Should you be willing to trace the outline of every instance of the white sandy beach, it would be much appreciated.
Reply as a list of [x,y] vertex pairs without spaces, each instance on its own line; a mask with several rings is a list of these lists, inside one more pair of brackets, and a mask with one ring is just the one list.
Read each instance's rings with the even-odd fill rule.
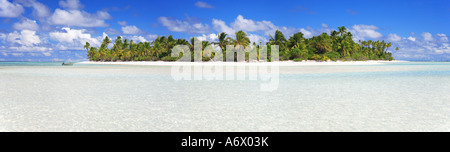
[[[335,131],[450,131],[450,107],[448,91],[450,87],[446,82],[450,82],[450,63],[414,63],[388,64],[373,62],[305,62],[279,62],[284,65],[331,65],[329,66],[280,66],[278,89],[271,92],[260,91],[261,85],[270,82],[262,80],[222,80],[177,81],[171,77],[171,66],[90,66],[89,64],[169,65],[187,63],[165,62],[87,62],[83,65],[67,66],[3,66],[0,70],[0,110],[0,131],[220,131]],[[246,65],[247,63],[229,63]]]
[[217,64],[224,65],[233,65],[237,66],[248,65],[274,64],[278,64],[280,66],[305,66],[328,65],[376,65],[390,63],[394,63],[407,62],[409,61],[395,61],[371,60],[369,61],[335,61],[337,62],[332,61],[326,62],[308,61],[296,62],[292,61],[270,62],[176,62],[154,61],[138,61],[116,62],[102,62],[86,61],[75,63],[78,64],[90,64],[113,65],[138,65],[159,66],[185,65],[187,64],[190,65],[219,65]]

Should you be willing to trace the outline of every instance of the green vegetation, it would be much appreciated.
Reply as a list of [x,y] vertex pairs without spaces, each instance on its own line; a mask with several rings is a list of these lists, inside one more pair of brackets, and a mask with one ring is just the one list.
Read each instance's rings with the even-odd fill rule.
[[[384,41],[360,41],[357,43],[353,41],[353,35],[344,27],[339,27],[337,31],[332,31],[330,36],[326,33],[307,39],[303,37],[303,33],[299,32],[294,34],[287,40],[281,31],[276,31],[274,37],[270,35],[270,41],[266,43],[267,47],[267,53],[270,55],[271,45],[279,45],[279,52],[280,60],[292,60],[296,61],[309,60],[326,61],[330,60],[334,61],[341,60],[345,61],[366,60],[394,60],[392,53],[387,51],[391,44]],[[107,48],[112,42],[110,38],[106,37],[99,48],[91,47],[87,41],[84,47],[87,51],[87,55],[90,61],[156,61],[160,60],[165,61],[176,61],[180,57],[170,57],[172,48],[177,45],[188,45],[193,62],[194,50],[194,43],[196,38],[192,38],[188,41],[185,39],[175,39],[171,36],[161,36],[157,38],[152,42],[144,42],[134,43],[133,40],[129,41],[127,39],[123,40],[121,37],[117,37],[112,48]],[[227,45],[241,45],[245,47],[250,46],[250,41],[246,33],[242,31],[235,32],[236,39],[228,38],[226,33],[218,33],[218,42],[214,42],[202,41],[202,54],[209,53],[218,46],[223,52],[223,60],[225,61]],[[211,53],[210,57],[203,57],[204,62],[212,59],[215,54]],[[260,59],[259,46],[254,43],[252,44],[257,47],[257,53],[258,60]],[[205,46],[214,44],[216,46],[207,48]],[[246,53],[247,61],[249,55]],[[236,53],[234,59],[236,62]],[[272,59],[268,58],[269,62]]]

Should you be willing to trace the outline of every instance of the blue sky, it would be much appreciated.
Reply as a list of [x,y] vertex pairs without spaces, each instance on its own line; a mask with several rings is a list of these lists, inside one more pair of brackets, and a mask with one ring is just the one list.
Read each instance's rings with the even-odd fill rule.
[[102,38],[107,35],[113,38],[120,36],[137,41],[151,41],[159,35],[173,35],[177,38],[187,38],[195,36],[205,40],[215,41],[217,32],[227,32],[232,38],[234,32],[240,30],[246,31],[252,41],[268,41],[268,34],[273,34],[276,29],[282,31],[287,37],[297,32],[303,32],[307,38],[334,30],[340,26],[346,26],[355,36],[354,40],[384,40],[392,42],[394,47],[398,46],[400,50],[394,53],[394,58],[402,60],[450,60],[450,48],[449,44],[450,30],[450,0],[383,0],[371,1],[351,0],[345,1],[317,0],[277,1],[245,1],[233,0],[229,1],[209,0],[198,1],[194,0],[174,1],[170,0],[162,1],[140,0],[127,1],[115,0],[0,0],[0,61],[48,61],[81,60],[86,59],[86,52],[82,46],[87,41],[95,46],[100,44]]

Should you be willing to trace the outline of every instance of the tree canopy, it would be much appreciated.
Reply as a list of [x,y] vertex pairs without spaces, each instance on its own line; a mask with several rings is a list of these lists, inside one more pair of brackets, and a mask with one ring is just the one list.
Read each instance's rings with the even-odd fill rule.
[[[351,33],[343,26],[338,28],[338,31],[333,31],[329,34],[325,33],[309,38],[304,38],[304,34],[300,32],[294,34],[287,39],[281,31],[276,31],[273,38],[270,34],[270,40],[264,45],[268,45],[268,54],[270,54],[270,46],[275,45],[279,45],[279,50],[280,60],[292,60],[296,61],[309,60],[320,60],[324,61],[331,60],[343,60],[347,61],[352,60],[395,60],[392,56],[392,52],[387,50],[393,45],[389,42],[381,41],[371,41],[373,40],[355,42]],[[113,41],[109,37],[105,37],[100,47],[92,47],[87,41],[84,47],[87,51],[87,56],[90,61],[156,61],[160,60],[167,61],[175,61],[181,57],[171,57],[172,48],[178,45],[187,45],[190,51],[182,52],[183,54],[187,53],[194,57],[194,43],[197,38],[193,37],[189,41],[185,39],[175,39],[171,34],[169,36],[159,36],[152,42],[142,42],[136,43],[132,40],[128,41],[127,39],[123,40],[120,36],[116,38],[112,47],[108,47]],[[251,44],[250,40],[246,33],[242,31],[235,32],[236,39],[230,38],[226,32],[219,33],[217,42],[202,41],[201,45],[203,49],[201,54],[210,53],[209,57],[203,57],[202,60],[207,61],[212,59],[215,54],[210,51],[206,51],[207,46],[214,45],[208,49],[220,49],[222,54],[226,54],[226,45],[233,45],[235,46],[240,45],[247,47]],[[259,45],[253,42],[257,50],[259,59]],[[223,62],[227,58],[223,55]],[[248,51],[246,55],[248,61]],[[398,47],[394,50],[399,50]]]

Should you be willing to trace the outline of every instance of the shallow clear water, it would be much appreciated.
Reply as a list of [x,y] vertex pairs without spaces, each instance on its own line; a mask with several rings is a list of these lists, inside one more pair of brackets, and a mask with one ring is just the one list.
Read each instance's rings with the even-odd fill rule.
[[280,67],[280,78],[278,90],[271,92],[263,92],[259,90],[260,81],[175,81],[170,74],[170,66],[111,66],[79,65],[63,67],[58,63],[0,63],[0,131],[450,131],[450,63],[440,62],[419,63],[419,62],[356,66],[292,66]]

